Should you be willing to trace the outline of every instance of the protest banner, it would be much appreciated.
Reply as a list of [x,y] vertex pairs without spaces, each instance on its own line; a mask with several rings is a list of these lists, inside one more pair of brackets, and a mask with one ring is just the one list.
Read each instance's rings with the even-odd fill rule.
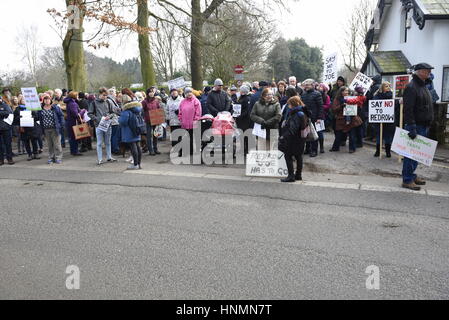
[[338,75],[337,53],[334,53],[324,58],[324,65],[323,82],[326,83],[332,83],[336,81],[337,81]]
[[30,87],[32,88],[21,88],[21,90],[23,97],[24,97],[27,110],[32,111],[37,111],[41,110],[41,104],[39,98],[39,96],[35,87]]
[[152,126],[161,125],[159,124],[165,123],[166,119],[165,117],[165,113],[164,109],[160,108],[160,109],[151,110],[149,111],[150,121]]
[[361,86],[362,87],[365,89],[365,96],[366,94],[370,88],[373,82],[373,80],[369,77],[360,72],[359,72],[354,79],[349,87],[349,89],[354,91],[356,88],[357,87]]
[[286,163],[284,154],[276,149],[272,151],[250,151],[247,157],[246,174],[247,176],[258,177],[269,177],[282,178],[288,176],[288,171]]
[[170,90],[173,89],[184,89],[187,85],[183,77],[182,77],[169,81],[168,82],[168,86]]
[[233,108],[233,117],[236,118],[241,116],[241,107],[243,107],[239,104],[234,104],[232,108]]
[[402,156],[416,161],[430,167],[433,161],[438,142],[419,135],[413,140],[408,136],[409,132],[397,127],[396,129],[394,138],[391,150]]

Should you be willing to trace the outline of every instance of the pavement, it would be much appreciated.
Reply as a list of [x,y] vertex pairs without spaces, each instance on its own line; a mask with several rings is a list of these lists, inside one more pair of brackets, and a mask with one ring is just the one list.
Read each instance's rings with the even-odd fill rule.
[[[422,192],[416,193],[400,188],[400,164],[397,159],[374,159],[374,148],[367,146],[353,154],[347,152],[327,153],[316,158],[305,158],[304,182],[283,185],[278,179],[245,177],[244,165],[222,166],[172,165],[167,154],[169,146],[163,142],[160,150],[164,154],[154,157],[144,156],[142,171],[127,172],[124,159],[98,167],[94,151],[76,159],[66,155],[62,165],[47,165],[44,159],[27,162],[24,157],[17,158],[17,165],[0,167],[2,210],[0,214],[0,299],[231,299],[449,299],[449,167],[442,163],[436,163],[430,168],[419,166],[418,175],[428,178],[428,184]],[[80,270],[80,290],[69,290],[66,286],[66,267],[76,265]],[[366,285],[371,265],[380,269],[380,286],[378,290],[369,290]],[[325,142],[328,151],[331,141],[329,136]]]

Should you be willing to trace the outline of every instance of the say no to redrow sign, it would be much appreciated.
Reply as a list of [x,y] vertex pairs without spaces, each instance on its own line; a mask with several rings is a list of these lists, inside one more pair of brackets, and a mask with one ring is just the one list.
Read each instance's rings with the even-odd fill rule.
[[395,100],[369,100],[369,123],[395,123]]

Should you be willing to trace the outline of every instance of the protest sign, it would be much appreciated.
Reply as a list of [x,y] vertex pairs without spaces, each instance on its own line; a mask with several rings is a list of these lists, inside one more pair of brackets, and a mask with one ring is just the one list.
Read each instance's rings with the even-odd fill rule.
[[261,138],[266,139],[267,134],[266,129],[262,129],[260,124],[256,123],[254,124],[253,135],[254,135]]
[[321,122],[317,122],[316,121],[315,126],[317,132],[325,131],[325,125],[324,121],[319,121]]
[[241,113],[241,107],[243,107],[239,104],[234,104],[233,107],[233,117],[236,117],[234,118],[240,117]]
[[168,86],[170,90],[173,89],[182,89],[186,87],[187,85],[183,77],[182,77],[169,81],[168,82]]
[[[357,112],[358,106],[356,105],[351,105],[347,104],[344,109],[343,114],[345,116],[357,116],[358,113]],[[348,98],[350,98],[349,96]]]
[[353,92],[356,88],[357,87],[361,86],[362,87],[365,89],[365,96],[366,94],[370,88],[373,82],[373,80],[369,77],[359,72],[354,79],[349,87],[349,89],[353,90]]
[[150,121],[152,126],[159,125],[166,122],[165,112],[164,109],[160,108],[160,109],[151,110],[149,111]]
[[32,111],[37,111],[41,110],[41,104],[39,98],[39,96],[35,87],[31,87],[33,88],[21,88],[21,90],[23,97],[24,97],[27,110]]
[[14,115],[12,114],[8,114],[10,115],[6,118],[2,120],[9,125],[12,125],[14,119]]
[[323,82],[326,83],[331,83],[337,81],[338,75],[337,76],[338,70],[337,57],[337,53],[334,53],[324,58],[324,65]]
[[401,98],[405,95],[404,94],[405,89],[410,82],[411,80],[411,76],[409,75],[401,75],[397,76],[394,76],[394,86],[393,90],[394,94],[394,98]]
[[34,120],[32,116],[32,111],[20,111],[20,127],[34,127]]
[[260,177],[274,177],[279,178],[288,176],[288,171],[286,163],[284,154],[278,150],[274,151],[250,151],[247,157],[246,174],[247,176]]
[[416,161],[430,167],[432,164],[437,146],[438,142],[419,135],[413,141],[408,135],[408,131],[402,129],[397,127],[396,129],[394,138],[391,150],[402,156]]
[[106,120],[106,117],[102,117],[102,118],[98,126],[98,128],[100,131],[107,132],[109,129],[112,122],[112,120]]
[[369,123],[395,123],[395,100],[369,100]]

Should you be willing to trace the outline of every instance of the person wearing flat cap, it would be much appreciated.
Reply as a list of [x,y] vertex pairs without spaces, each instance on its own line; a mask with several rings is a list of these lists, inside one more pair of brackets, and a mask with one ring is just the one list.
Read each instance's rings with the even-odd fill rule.
[[206,104],[209,112],[212,116],[216,117],[218,113],[228,111],[226,112],[231,112],[231,100],[228,94],[223,89],[223,81],[220,79],[216,79],[214,83],[214,87],[212,91],[208,95]]
[[[427,137],[429,132],[430,127],[434,119],[433,105],[432,96],[426,85],[432,70],[435,68],[426,63],[420,63],[414,66],[414,72],[412,81],[407,86],[404,92],[404,116],[405,130],[409,131],[409,137],[414,141],[418,135]],[[419,191],[422,185],[427,183],[423,180],[418,178],[415,172],[419,163],[411,159],[404,157],[402,174],[403,178],[403,188]]]

